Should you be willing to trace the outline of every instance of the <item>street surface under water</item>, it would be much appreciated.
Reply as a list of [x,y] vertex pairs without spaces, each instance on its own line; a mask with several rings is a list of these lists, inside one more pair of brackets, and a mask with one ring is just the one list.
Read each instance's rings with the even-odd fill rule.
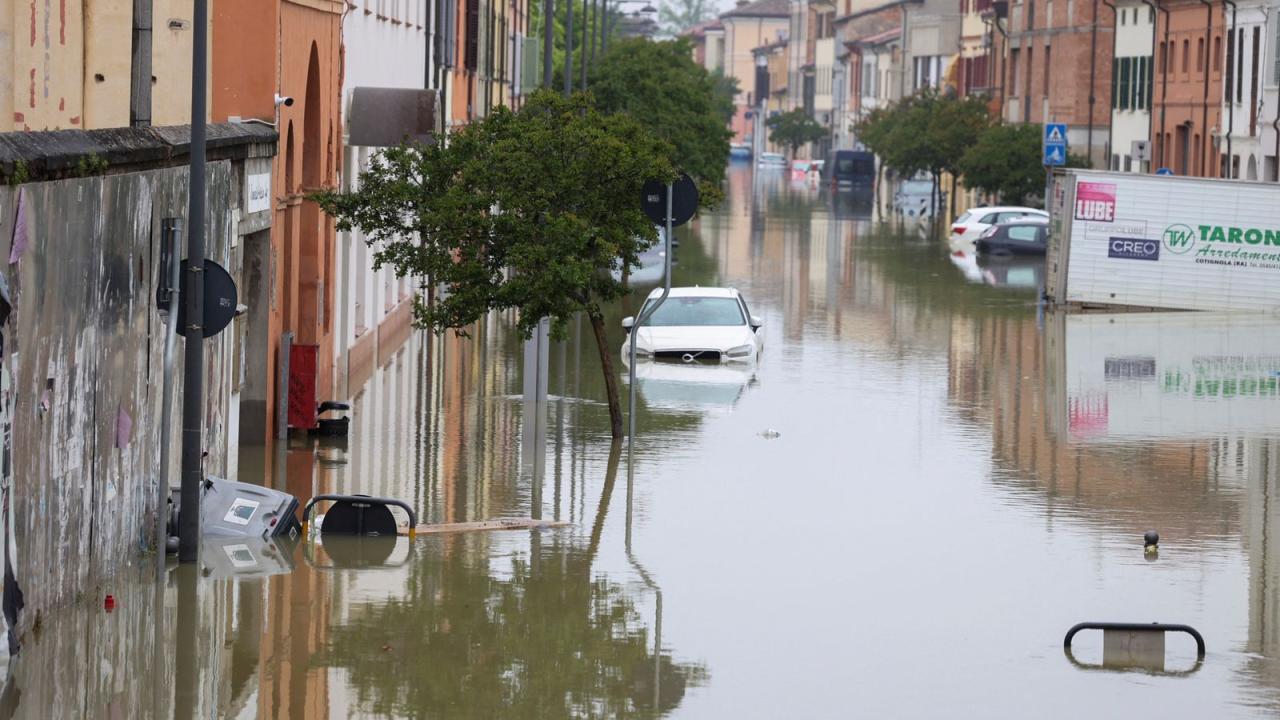
[[[241,450],[241,479],[287,489],[304,501],[316,492],[363,493],[403,498],[429,523],[533,516],[570,522],[561,529],[307,543],[280,552],[206,547],[204,572],[171,570],[162,595],[155,594],[149,560],[120,574],[110,614],[99,597],[42,618],[15,666],[0,708],[20,717],[820,718],[1265,717],[1280,712],[1280,520],[1270,498],[1280,479],[1280,328],[1273,319],[1206,315],[1059,316],[1038,308],[1039,261],[979,264],[921,230],[872,221],[870,202],[734,167],[725,204],[679,233],[675,284],[735,285],[764,322],[766,349],[757,369],[652,364],[641,367],[639,432],[633,455],[610,442],[599,361],[585,320],[550,350],[545,428],[524,428],[521,343],[508,316],[494,315],[467,338],[416,336],[354,396],[352,434],[345,444],[292,443],[267,455]],[[1209,652],[1199,665],[1189,637],[1169,635],[1164,670],[1105,667],[1101,632],[1078,634],[1073,662],[1062,650],[1065,631],[1081,620],[1186,623],[1203,632]],[[615,348],[635,301],[607,313]],[[1158,557],[1144,554],[1142,536],[1150,528],[1162,535]],[[266,578],[218,579],[264,566],[284,571]]]

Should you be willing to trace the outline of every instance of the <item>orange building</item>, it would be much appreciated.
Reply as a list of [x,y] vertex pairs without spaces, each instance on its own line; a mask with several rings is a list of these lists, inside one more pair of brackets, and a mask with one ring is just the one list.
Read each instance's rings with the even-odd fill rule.
[[1222,128],[1221,113],[1223,93],[1224,47],[1223,43],[1224,13],[1222,3],[1205,3],[1198,0],[1179,0],[1160,4],[1155,27],[1156,51],[1152,88],[1152,168],[1167,167],[1176,174],[1219,178],[1222,174],[1215,144]]
[[221,0],[213,4],[211,116],[216,123],[236,117],[275,125],[279,135],[278,151],[271,169],[271,197],[275,215],[270,231],[248,236],[241,253],[245,280],[241,293],[249,307],[244,354],[245,380],[240,413],[241,443],[260,444],[279,433],[281,393],[282,343],[287,337],[294,346],[316,346],[315,391],[320,400],[331,396],[334,374],[331,326],[335,225],[306,194],[317,189],[335,186],[342,150],[340,91],[342,76],[342,18],[348,4],[340,0]]

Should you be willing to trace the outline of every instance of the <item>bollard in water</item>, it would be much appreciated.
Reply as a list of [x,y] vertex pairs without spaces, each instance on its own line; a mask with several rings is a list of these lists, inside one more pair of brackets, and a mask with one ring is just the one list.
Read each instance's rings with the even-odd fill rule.
[[1148,530],[1144,535],[1144,552],[1148,559],[1153,559],[1158,553],[1159,533],[1154,530]]

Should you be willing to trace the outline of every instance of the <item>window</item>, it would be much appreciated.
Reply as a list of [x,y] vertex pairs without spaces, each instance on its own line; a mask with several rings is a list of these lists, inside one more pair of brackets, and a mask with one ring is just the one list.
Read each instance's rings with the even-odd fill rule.
[[1182,65],[1181,70],[1184,74],[1189,72],[1189,49],[1190,47],[1188,39],[1184,39],[1182,46]]
[[1226,63],[1226,73],[1224,85],[1224,96],[1227,103],[1234,102],[1235,52],[1235,34],[1230,32],[1227,36]]
[[1018,96],[1019,81],[1019,66],[1020,50],[1016,48],[1011,50],[1010,54],[1008,83],[1010,88],[1010,96]]
[[1126,25],[1127,9],[1121,9],[1119,18],[1120,20],[1120,25],[1122,26]]
[[1199,38],[1197,42],[1196,69],[1198,73],[1204,71],[1204,38]]
[[[1272,75],[1272,83],[1280,85],[1280,52],[1275,52],[1275,56]],[[1274,37],[1274,48],[1280,49],[1280,20],[1276,21],[1276,29]]]
[[1235,90],[1235,98],[1236,102],[1240,102],[1243,97],[1243,69],[1244,47],[1244,28],[1238,30],[1238,36],[1236,40],[1236,60],[1235,79],[1236,83]]
[[1251,60],[1250,115],[1250,137],[1257,136],[1258,95],[1260,76],[1260,63],[1259,50],[1261,42],[1260,34],[1261,26],[1254,26],[1252,36]]
[[1043,76],[1043,82],[1042,93],[1046,98],[1049,93],[1050,84],[1051,52],[1051,47],[1047,44],[1044,49]]
[[1040,227],[1036,225],[1014,225],[1007,228],[1007,238],[1012,241],[1027,243],[1036,243],[1039,238],[1039,233]]
[[1221,36],[1214,36],[1213,53],[1213,71],[1220,74],[1221,70],[1222,57]]
[[1131,84],[1130,75],[1132,62],[1132,58],[1120,58],[1118,63],[1119,65],[1119,75],[1118,86],[1119,102],[1118,109],[1125,110],[1130,109],[1131,103]]

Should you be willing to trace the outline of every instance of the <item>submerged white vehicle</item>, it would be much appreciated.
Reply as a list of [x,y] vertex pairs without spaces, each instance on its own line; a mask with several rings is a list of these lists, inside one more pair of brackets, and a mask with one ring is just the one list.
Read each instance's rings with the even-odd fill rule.
[[[635,317],[624,318],[622,324],[629,334],[622,347],[623,362],[629,361],[631,343],[634,338],[638,358],[692,362],[750,362],[755,360],[763,350],[762,320],[750,313],[745,301],[737,290],[729,288],[673,287],[667,299],[645,323],[643,327],[634,327]],[[644,307],[649,308],[662,294],[662,289],[655,289],[646,299]]]

